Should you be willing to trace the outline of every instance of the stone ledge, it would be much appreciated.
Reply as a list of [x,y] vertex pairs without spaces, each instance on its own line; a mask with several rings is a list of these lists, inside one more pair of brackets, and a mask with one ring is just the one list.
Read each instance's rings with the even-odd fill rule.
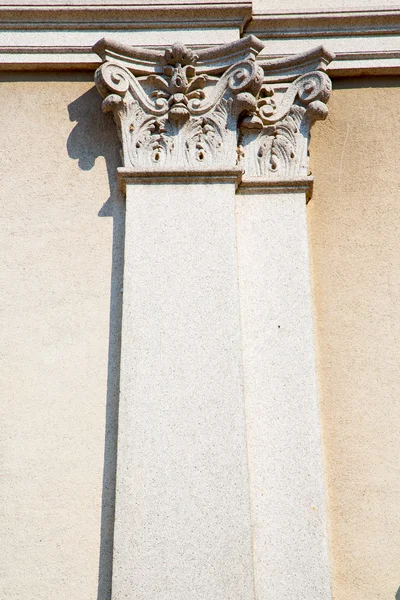
[[306,193],[308,201],[311,196],[314,178],[310,176],[293,180],[289,179],[280,179],[274,180],[261,177],[245,177],[241,168],[237,167],[232,169],[192,169],[172,170],[168,169],[160,170],[135,170],[119,167],[117,176],[120,190],[125,193],[127,184],[156,184],[181,184],[186,185],[190,183],[234,183],[238,194],[248,194],[298,192]]
[[234,183],[237,188],[242,178],[242,169],[238,168],[202,169],[187,169],[173,170],[169,169],[149,170],[133,170],[128,168],[120,167],[118,170],[118,184],[122,192],[125,192],[127,184],[147,184],[151,185],[168,184],[181,184],[186,185],[192,183]]
[[243,194],[259,194],[297,192],[305,192],[309,196],[312,192],[314,178],[311,176],[295,179],[278,179],[274,180],[261,177],[246,177],[244,176],[241,181],[240,185],[238,189],[238,193]]

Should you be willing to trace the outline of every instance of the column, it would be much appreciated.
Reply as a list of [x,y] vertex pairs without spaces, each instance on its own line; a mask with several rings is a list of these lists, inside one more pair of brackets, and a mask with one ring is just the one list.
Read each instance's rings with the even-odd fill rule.
[[305,189],[310,181],[297,182],[296,189],[271,187],[267,181],[261,179],[243,184],[237,202],[239,269],[241,297],[243,355],[253,532],[256,596],[260,600],[292,598],[322,600],[330,597],[330,581],[324,499],[322,451],[316,380],[308,254]]
[[117,479],[113,580],[113,598],[152,599],[224,598],[253,599],[254,594],[242,371],[235,210],[235,188],[240,172],[233,171],[204,173],[190,172],[155,174],[150,178],[142,178],[140,174],[123,172],[121,177],[126,188],[126,222]]
[[194,51],[180,44],[151,51],[102,40],[94,48],[104,61],[96,74],[96,84],[103,99],[103,110],[113,112],[121,140],[123,164],[117,175],[126,197],[126,223],[116,504],[113,570],[113,600],[264,600],[300,597],[304,600],[330,599],[323,492],[322,454],[315,379],[305,213],[305,190],[309,187],[307,150],[310,126],[315,119],[324,118],[331,85],[323,69],[331,56],[322,48],[297,57],[264,62],[257,57],[264,45],[251,36],[227,45]]

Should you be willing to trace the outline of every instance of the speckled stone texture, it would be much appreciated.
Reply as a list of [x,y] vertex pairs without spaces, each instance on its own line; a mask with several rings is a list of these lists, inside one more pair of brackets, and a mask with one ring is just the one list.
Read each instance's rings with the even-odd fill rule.
[[317,397],[308,257],[305,194],[300,192],[271,193],[261,188],[258,193],[238,195],[238,240],[243,339],[243,358],[250,472],[250,487],[253,528],[256,596],[258,600],[297,598],[304,600],[328,600],[330,596],[330,582],[324,504],[322,453]]
[[242,377],[234,183],[212,183],[212,176],[209,183],[161,184],[127,185],[127,200],[121,374],[116,511],[113,577],[113,600],[222,600],[249,600],[254,598],[254,591],[243,390]]

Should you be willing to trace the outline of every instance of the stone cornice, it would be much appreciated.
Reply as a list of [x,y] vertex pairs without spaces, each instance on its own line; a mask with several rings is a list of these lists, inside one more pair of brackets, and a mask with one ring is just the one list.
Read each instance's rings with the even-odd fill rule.
[[332,37],[353,36],[367,36],[373,34],[398,34],[400,23],[400,9],[387,8],[380,9],[324,10],[309,12],[298,11],[294,12],[270,13],[253,13],[251,21],[246,25],[246,31],[262,36],[267,35],[272,38],[290,37],[319,37],[328,36]]
[[75,69],[95,70],[100,64],[99,58],[92,50],[93,44],[102,37],[110,35],[137,45],[158,45],[161,37],[163,43],[173,43],[186,29],[185,40],[195,45],[211,45],[216,37],[223,44],[239,37],[252,14],[252,4],[250,0],[222,0],[218,1],[174,0],[173,4],[166,1],[145,1],[122,2],[102,0],[101,4],[87,0],[84,5],[80,2],[55,0],[50,4],[42,2],[12,2],[0,2],[0,70]]
[[103,100],[103,111],[113,112],[122,146],[124,172],[155,175],[175,177],[177,172],[193,172],[230,171],[238,168],[247,176],[273,181],[294,181],[308,176],[308,142],[310,128],[314,120],[325,118],[327,113],[326,103],[330,95],[331,85],[325,70],[332,55],[322,47],[294,58],[275,61],[257,62],[256,58],[263,48],[263,44],[252,35],[231,43],[197,51],[177,43],[170,48],[152,50],[101,40],[94,48],[104,61],[96,72],[95,81]]
[[400,9],[388,8],[370,9],[323,10],[311,12],[296,11],[277,13],[254,13],[251,20],[247,25],[245,31],[268,41],[265,53],[269,59],[295,54],[301,49],[305,50],[317,44],[328,44],[337,57],[329,64],[328,71],[330,76],[379,75],[400,73]]
[[298,11],[274,13],[252,13],[251,2],[238,0],[196,2],[175,0],[174,4],[163,2],[142,3],[138,0],[124,4],[111,0],[100,5],[58,1],[51,5],[27,2],[17,5],[10,1],[0,4],[0,70],[31,69],[80,69],[95,70],[100,64],[99,58],[91,49],[96,40],[111,35],[124,42],[157,47],[160,39],[165,43],[173,43],[185,28],[191,35],[183,40],[198,50],[203,45],[211,46],[216,38],[222,43],[235,39],[244,31],[265,40],[266,46],[259,60],[266,61],[297,55],[320,45],[326,45],[337,54],[326,70],[330,76],[400,74],[400,9],[321,10],[313,13]]
[[189,0],[184,2],[131,2],[127,3],[105,2],[101,4],[65,2],[51,4],[39,3],[35,5],[31,2],[6,4],[0,2],[0,27],[6,29],[43,30],[66,30],[73,29],[80,30],[103,29],[111,31],[115,29],[171,29],[200,27],[238,27],[242,30],[251,18],[253,3],[249,0],[201,1]]

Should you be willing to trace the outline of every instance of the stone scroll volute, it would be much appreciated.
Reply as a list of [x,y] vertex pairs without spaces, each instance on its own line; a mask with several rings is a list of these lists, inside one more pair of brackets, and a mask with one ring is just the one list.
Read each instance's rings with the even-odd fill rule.
[[308,145],[310,126],[314,120],[325,118],[327,113],[326,103],[330,95],[331,83],[324,70],[333,56],[322,47],[301,55],[284,59],[266,60],[258,56],[265,45],[252,35],[230,44],[196,51],[177,43],[170,48],[155,50],[132,47],[103,39],[93,48],[104,61],[96,72],[95,81],[103,100],[103,111],[113,111],[122,145],[123,166],[127,169],[146,171],[189,169],[209,171],[214,168],[241,168],[245,176],[276,180],[294,180],[308,175]]

